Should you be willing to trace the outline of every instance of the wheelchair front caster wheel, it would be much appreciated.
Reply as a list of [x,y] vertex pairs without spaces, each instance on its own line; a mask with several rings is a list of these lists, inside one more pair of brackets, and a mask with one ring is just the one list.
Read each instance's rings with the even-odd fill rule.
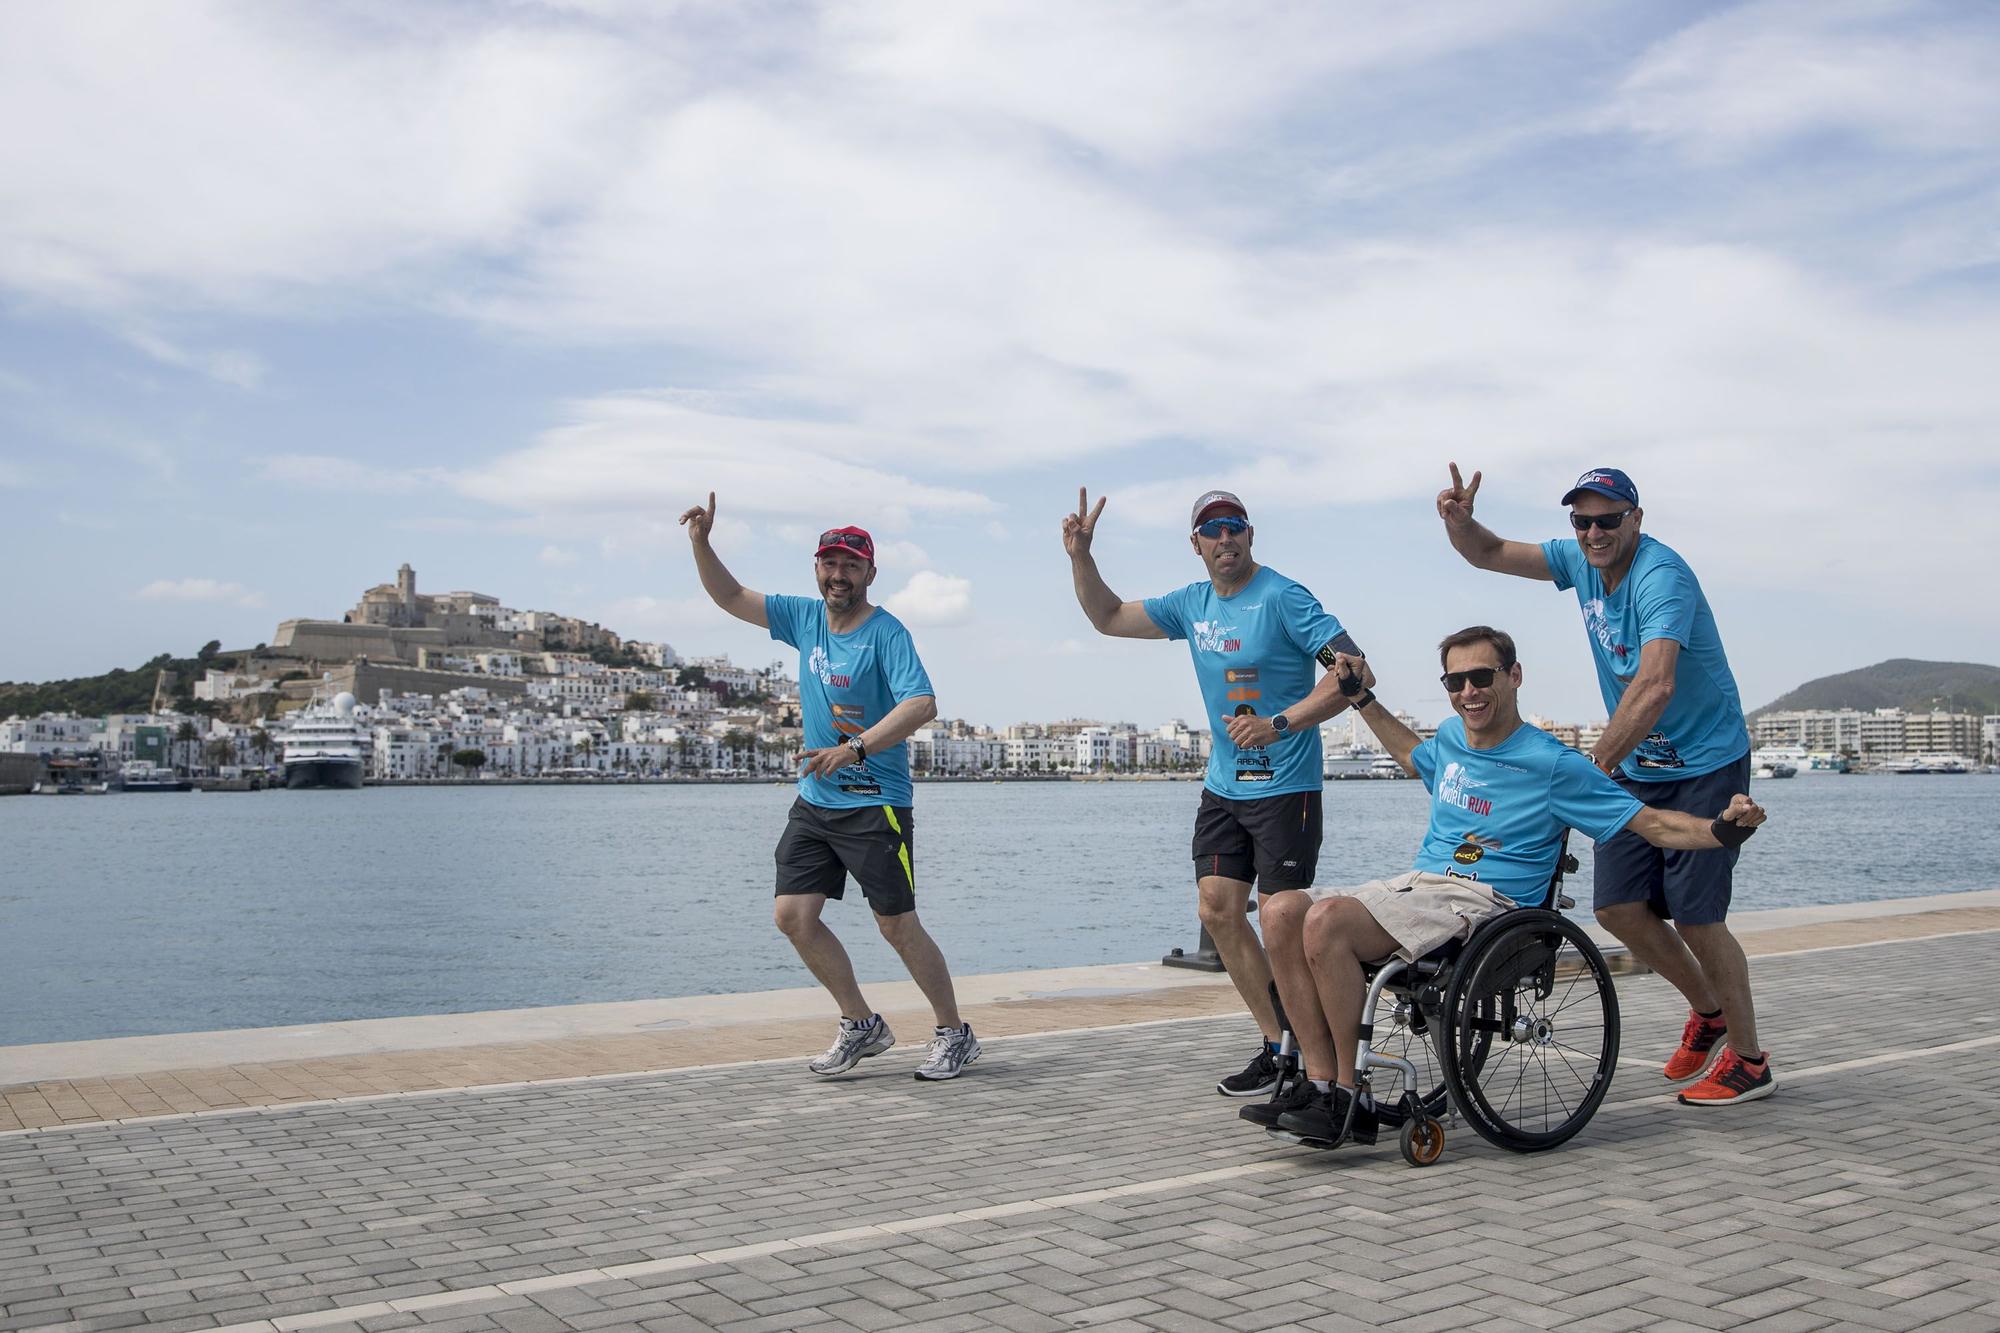
[[1403,1158],[1412,1166],[1421,1167],[1433,1164],[1442,1156],[1445,1138],[1442,1122],[1427,1118],[1411,1118],[1404,1124],[1400,1136],[1400,1148]]

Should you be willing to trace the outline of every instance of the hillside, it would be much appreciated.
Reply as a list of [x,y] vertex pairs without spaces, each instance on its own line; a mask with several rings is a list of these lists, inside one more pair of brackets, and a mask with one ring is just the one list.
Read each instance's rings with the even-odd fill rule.
[[73,712],[83,716],[101,716],[113,713],[144,713],[150,709],[159,671],[165,670],[176,674],[176,706],[185,711],[194,704],[190,692],[194,681],[209,667],[228,668],[235,666],[240,656],[222,653],[218,643],[211,642],[190,658],[179,658],[165,652],[135,669],[118,669],[96,676],[40,683],[0,682],[0,719],[15,714],[31,717],[44,712]]
[[1909,659],[1893,659],[1867,667],[1824,677],[1806,683],[1751,713],[1752,718],[1773,711],[1855,708],[1863,711],[1895,706],[1911,711],[1928,711],[1937,706],[1961,713],[2000,714],[2000,667],[1971,663],[1932,662]]

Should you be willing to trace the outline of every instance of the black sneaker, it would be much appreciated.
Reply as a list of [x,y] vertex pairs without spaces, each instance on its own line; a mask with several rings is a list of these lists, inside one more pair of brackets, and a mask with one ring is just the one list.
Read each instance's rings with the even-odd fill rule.
[[1257,1055],[1242,1072],[1219,1080],[1216,1090],[1223,1096],[1238,1098],[1258,1097],[1271,1093],[1278,1085],[1282,1071],[1278,1056],[1264,1044]]
[[1240,1118],[1269,1130],[1286,1112],[1305,1108],[1319,1097],[1310,1080],[1302,1076],[1297,1076],[1281,1083],[1269,1100],[1245,1105],[1238,1112]]
[[1355,1094],[1336,1084],[1328,1093],[1317,1094],[1301,1108],[1282,1114],[1268,1132],[1313,1148],[1335,1148],[1346,1142],[1373,1144],[1377,1141],[1378,1124],[1372,1099],[1363,1093],[1344,1137],[1341,1131]]

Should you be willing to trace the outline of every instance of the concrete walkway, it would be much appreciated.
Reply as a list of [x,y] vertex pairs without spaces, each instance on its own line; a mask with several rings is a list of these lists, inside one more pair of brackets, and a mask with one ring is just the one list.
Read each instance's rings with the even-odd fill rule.
[[[916,1042],[826,1082],[798,1068],[829,1036],[824,1012],[788,1013],[795,1000],[665,1002],[679,1028],[587,1030],[615,1016],[569,1012],[519,1020],[572,1025],[534,1041],[505,1040],[507,1019],[480,1015],[473,1046],[399,1044],[375,1025],[343,1025],[301,1068],[350,1062],[379,1082],[456,1072],[472,1088],[384,1088],[344,1101],[316,1100],[303,1079],[274,1092],[257,1084],[269,1034],[173,1039],[0,1051],[0,1081],[32,1069],[33,1090],[6,1089],[24,1127],[0,1136],[0,1329],[79,1328],[796,1329],[1566,1328],[1623,1329],[2000,1328],[2000,894],[1794,914],[1747,933],[1781,1090],[1771,1101],[1719,1111],[1677,1107],[1656,1073],[1684,1011],[1656,977],[1621,977],[1626,1056],[1609,1100],[1585,1134],[1553,1153],[1513,1157],[1453,1125],[1439,1166],[1410,1170],[1390,1145],[1320,1154],[1282,1145],[1240,1123],[1211,1083],[1246,1058],[1255,1032],[1216,979],[1146,967],[1165,988],[1102,993],[1140,980],[1117,971],[990,979],[970,1012],[989,1046],[983,1061],[951,1085],[915,1083]],[[200,1053],[215,1081],[246,1084],[200,1112],[114,1122],[121,1079],[151,1087],[159,1072],[111,1069],[177,1048]],[[628,1067],[495,1081],[523,1051]],[[69,1097],[85,1104],[75,1123],[24,1123]],[[787,1048],[783,1058],[735,1064],[752,1039]]]

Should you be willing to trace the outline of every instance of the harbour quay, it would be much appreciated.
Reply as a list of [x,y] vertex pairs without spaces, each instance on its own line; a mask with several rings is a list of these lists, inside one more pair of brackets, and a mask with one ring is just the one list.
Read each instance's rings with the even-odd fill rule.
[[[2000,1319],[2000,983],[1990,966],[2000,928],[2000,891],[1744,914],[1736,923],[1754,963],[1781,1089],[1767,1101],[1723,1110],[1678,1107],[1658,1070],[1685,1013],[1658,977],[1619,975],[1624,1042],[1610,1096],[1585,1131],[1555,1151],[1517,1156],[1448,1121],[1442,1161],[1412,1169],[1389,1144],[1314,1153],[1246,1126],[1212,1083],[1253,1033],[1225,979],[1144,964],[966,978],[963,997],[987,1054],[956,1082],[915,1082],[920,1043],[901,1046],[832,1081],[803,1070],[830,1025],[811,990],[0,1049],[0,1329],[32,1329],[1071,1329],[1987,1329]],[[907,1039],[924,1033],[922,1004],[909,986],[881,986],[885,1014]]]

